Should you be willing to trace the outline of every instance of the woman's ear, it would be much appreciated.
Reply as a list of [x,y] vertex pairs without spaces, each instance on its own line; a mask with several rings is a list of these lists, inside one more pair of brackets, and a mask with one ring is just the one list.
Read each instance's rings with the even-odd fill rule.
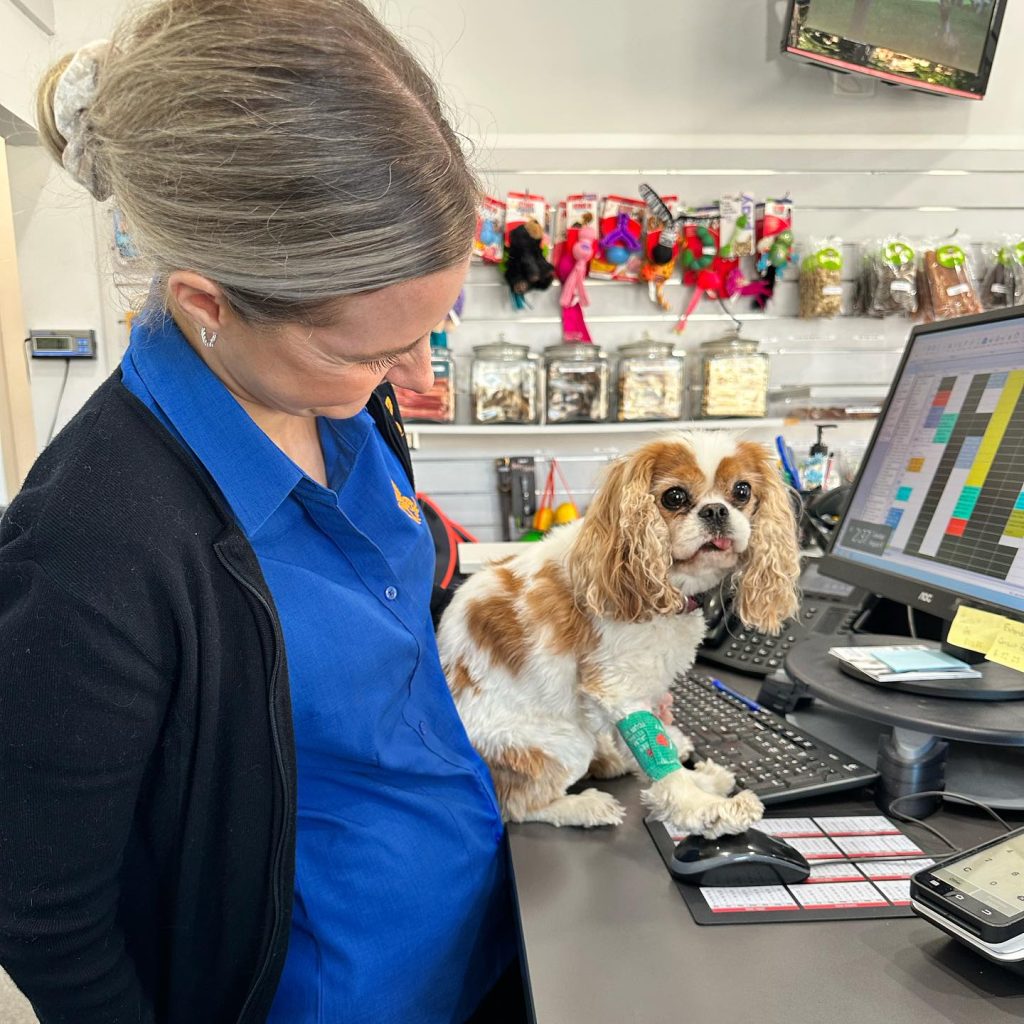
[[796,583],[800,574],[800,559],[796,523],[788,493],[775,466],[774,459],[763,445],[747,441],[738,444],[738,451],[756,463],[757,471],[755,483],[757,502],[752,518],[752,528],[747,560],[736,579],[737,591],[736,610],[742,622],[757,629],[777,634],[785,620],[795,615],[799,608],[799,597]]
[[650,490],[657,453],[643,447],[638,453],[612,464],[584,517],[580,532],[568,557],[568,568],[578,603],[596,615],[620,621],[643,621],[657,614],[673,613],[681,609],[682,597],[668,580],[671,558],[668,529],[660,515]]
[[167,279],[167,292],[174,308],[180,310],[186,319],[213,334],[221,333],[236,316],[220,286],[202,275],[192,271],[173,271]]

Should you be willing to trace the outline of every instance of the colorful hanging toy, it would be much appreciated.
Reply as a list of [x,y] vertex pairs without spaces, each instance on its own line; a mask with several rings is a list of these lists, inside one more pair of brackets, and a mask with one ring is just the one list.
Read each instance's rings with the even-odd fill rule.
[[563,329],[563,341],[568,342],[592,342],[584,317],[584,308],[590,304],[585,285],[590,263],[596,251],[597,230],[588,222],[571,229],[567,243],[563,248],[557,267],[558,277],[563,283],[560,299]]
[[504,272],[515,307],[519,310],[528,306],[524,295],[530,290],[545,290],[552,285],[555,275],[554,267],[544,258],[543,246],[544,228],[534,219],[530,219],[514,228],[510,233],[507,245]]
[[600,241],[603,257],[608,262],[618,267],[627,263],[631,255],[640,249],[640,241],[630,232],[630,218],[628,213],[619,213],[614,227]]
[[703,297],[722,299],[727,297],[727,281],[740,262],[733,254],[733,241],[737,232],[746,226],[738,221],[731,238],[719,249],[719,241],[710,225],[718,225],[717,207],[713,207],[694,216],[685,226],[685,234],[681,257],[684,269],[684,282],[695,286],[689,303],[675,326],[675,332],[681,334]]
[[[683,218],[674,215],[667,201],[648,185],[641,184],[639,190],[649,213],[647,228],[647,258],[641,271],[641,278],[647,282],[650,298],[667,312],[671,307],[664,293],[664,287],[673,275],[678,254]],[[677,197],[669,197],[673,203]]]
[[[579,518],[579,512],[567,482],[556,459],[552,457],[541,500],[533,519],[533,528],[520,538],[524,541],[534,541],[542,539],[545,533],[554,526],[563,525]],[[556,485],[556,474],[567,499],[555,508],[554,501]]]
[[773,295],[776,282],[794,260],[794,238],[792,229],[793,203],[789,198],[779,200],[770,200],[758,206],[757,271],[764,285],[761,294],[754,296],[754,308],[763,311]]

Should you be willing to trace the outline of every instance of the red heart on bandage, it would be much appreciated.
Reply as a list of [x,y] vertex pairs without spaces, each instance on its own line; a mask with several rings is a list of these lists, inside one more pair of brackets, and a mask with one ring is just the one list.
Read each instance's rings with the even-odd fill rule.
[[669,741],[666,735],[662,733],[659,733],[656,738],[656,741],[660,746],[667,747],[670,745]]

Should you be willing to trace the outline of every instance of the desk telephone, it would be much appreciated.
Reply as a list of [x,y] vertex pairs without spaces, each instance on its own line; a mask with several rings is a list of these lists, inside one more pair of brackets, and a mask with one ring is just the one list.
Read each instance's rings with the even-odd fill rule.
[[830,635],[840,639],[849,635],[861,611],[868,592],[843,582],[823,576],[818,571],[814,560],[808,560],[800,579],[802,606],[797,617],[788,621],[778,636],[771,636],[743,626],[732,612],[730,602],[717,593],[704,597],[704,612],[707,623],[707,634],[698,653],[699,660],[723,666],[731,670],[754,676],[767,676],[782,666],[785,656],[793,645],[812,635]]

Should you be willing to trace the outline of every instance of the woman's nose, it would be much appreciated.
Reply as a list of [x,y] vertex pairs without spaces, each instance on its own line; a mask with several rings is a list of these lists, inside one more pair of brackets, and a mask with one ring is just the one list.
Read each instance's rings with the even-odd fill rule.
[[392,384],[419,393],[425,393],[432,387],[434,380],[431,358],[429,335],[423,341],[388,372],[385,378]]

